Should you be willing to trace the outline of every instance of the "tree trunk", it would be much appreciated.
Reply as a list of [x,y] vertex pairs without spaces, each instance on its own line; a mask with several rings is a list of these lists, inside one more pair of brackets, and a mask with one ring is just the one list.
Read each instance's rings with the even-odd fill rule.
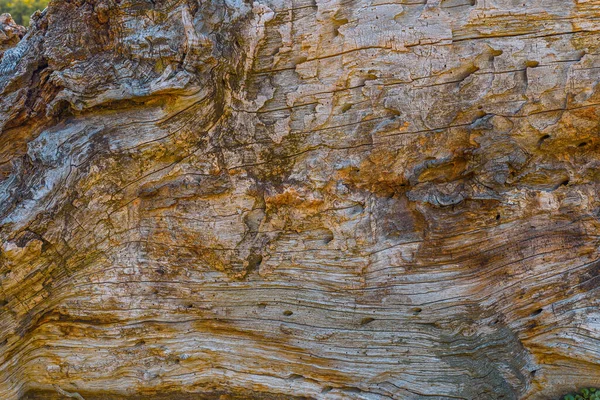
[[600,91],[597,86],[600,60],[599,0],[121,0],[52,0],[46,11],[35,14],[26,35],[6,16],[0,24],[0,399],[30,399],[552,399],[579,387],[600,385],[600,199]]

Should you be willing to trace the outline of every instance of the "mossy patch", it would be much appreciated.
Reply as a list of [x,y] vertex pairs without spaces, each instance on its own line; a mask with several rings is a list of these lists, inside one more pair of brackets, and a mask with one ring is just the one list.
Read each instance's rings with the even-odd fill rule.
[[594,388],[582,388],[578,392],[572,393],[566,395],[561,398],[563,400],[600,400],[600,389]]

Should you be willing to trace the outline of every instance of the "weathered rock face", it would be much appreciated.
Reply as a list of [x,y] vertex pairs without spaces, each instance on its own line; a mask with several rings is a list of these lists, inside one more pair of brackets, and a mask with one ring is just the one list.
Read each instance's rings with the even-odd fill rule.
[[1,38],[0,82],[0,398],[171,399],[225,398],[406,399],[435,398],[544,399],[578,387],[600,383],[599,129],[600,0],[258,0],[53,0],[21,41]]

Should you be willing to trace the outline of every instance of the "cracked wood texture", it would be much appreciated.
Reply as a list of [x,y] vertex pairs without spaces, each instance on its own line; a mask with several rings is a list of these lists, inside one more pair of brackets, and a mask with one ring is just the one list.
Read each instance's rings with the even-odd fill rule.
[[550,399],[578,387],[600,385],[599,237],[600,119],[600,0],[52,0],[46,11],[35,14],[26,33],[5,14],[0,22],[0,399]]

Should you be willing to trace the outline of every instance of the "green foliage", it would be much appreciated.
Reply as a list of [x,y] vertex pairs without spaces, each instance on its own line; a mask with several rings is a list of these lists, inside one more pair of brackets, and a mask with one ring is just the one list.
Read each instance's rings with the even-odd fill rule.
[[584,388],[579,391],[580,392],[568,394],[563,397],[563,400],[600,400],[600,389],[594,388]]
[[28,26],[30,17],[36,11],[45,9],[49,0],[0,0],[0,14],[6,13],[10,13],[17,24]]

